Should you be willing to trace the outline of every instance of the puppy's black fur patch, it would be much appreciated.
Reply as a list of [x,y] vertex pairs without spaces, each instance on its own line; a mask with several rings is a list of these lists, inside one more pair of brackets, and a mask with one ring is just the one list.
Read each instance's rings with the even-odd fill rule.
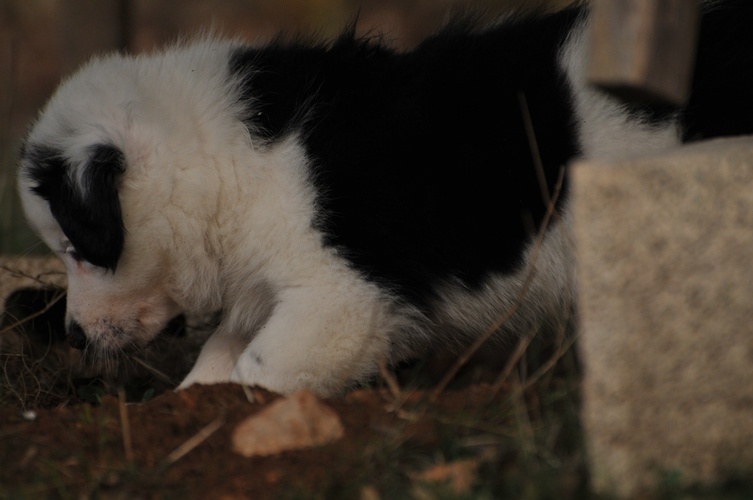
[[61,153],[53,148],[45,146],[25,146],[23,153],[30,165],[26,174],[36,184],[33,191],[48,202],[52,214],[80,257],[93,265],[114,271],[123,249],[125,234],[118,192],[118,176],[126,169],[123,153],[113,145],[99,144],[90,148],[91,155],[81,176],[83,186],[77,184],[70,174],[71,166]]
[[[432,302],[438,284],[457,279],[472,289],[481,285],[493,274],[515,272],[523,261],[523,252],[544,217],[548,203],[541,191],[552,193],[563,165],[578,152],[568,83],[558,64],[558,54],[573,25],[584,12],[574,8],[545,18],[523,18],[484,30],[474,30],[462,23],[452,25],[408,52],[401,53],[348,32],[328,46],[281,42],[262,49],[239,49],[230,65],[246,81],[245,91],[254,111],[246,120],[251,131],[272,142],[297,132],[311,158],[311,178],[318,192],[317,228],[324,232],[326,244],[333,247],[367,278],[381,283],[420,307]],[[524,113],[529,115],[541,150],[533,152],[524,125]],[[542,186],[534,164],[534,154],[541,153],[546,186]]]

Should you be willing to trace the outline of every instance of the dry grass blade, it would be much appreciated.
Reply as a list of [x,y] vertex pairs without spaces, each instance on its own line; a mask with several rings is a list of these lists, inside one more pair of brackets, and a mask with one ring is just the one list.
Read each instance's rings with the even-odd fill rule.
[[561,191],[564,180],[564,167],[561,167],[554,192],[533,245],[531,257],[524,281],[514,303],[510,306],[502,317],[492,325],[460,356],[431,393],[430,398],[434,402],[454,378],[458,372],[487,341],[505,324],[513,317],[520,307],[532,283],[535,274],[533,268],[537,260],[546,230],[555,211],[555,205]]
[[525,383],[521,386],[520,390],[525,391],[533,385],[543,376],[555,367],[556,363],[569,351],[577,340],[577,336],[573,336],[560,346],[557,350],[544,365],[543,365],[527,379]]
[[[399,384],[395,376],[388,368],[388,364],[387,359],[383,358],[378,361],[378,371],[380,376],[386,384],[394,400],[399,400],[402,394]],[[378,311],[375,307],[372,311],[369,322],[369,331],[374,332],[376,331],[378,322]]]
[[175,381],[169,376],[163,372],[154,367],[143,359],[137,356],[133,356],[131,359],[136,363],[137,363],[163,382],[169,385],[175,385]]
[[16,319],[16,321],[5,327],[0,330],[0,335],[7,333],[14,330],[20,326],[31,320],[36,318],[44,314],[48,311],[58,302],[65,296],[65,292],[61,290],[60,293],[55,295],[45,306],[45,307],[34,313],[24,317],[20,319]]
[[535,169],[539,183],[542,199],[547,206],[552,203],[541,158],[536,137],[525,94],[519,91],[518,98],[520,107],[529,144]]
[[121,385],[118,389],[118,397],[121,428],[125,457],[127,462],[132,462],[134,458],[132,438],[130,425],[126,403],[126,397],[124,388]]
[[218,430],[224,425],[226,416],[222,414],[199,431],[167,456],[163,461],[161,465],[165,468],[173,464],[179,460],[209,438],[212,434]]
[[391,394],[396,401],[401,398],[402,392],[400,388],[399,384],[396,378],[393,373],[388,370],[386,363],[384,359],[379,361],[378,367],[380,375],[385,382]]
[[244,384],[245,385],[241,385],[242,390],[247,400],[250,404],[255,404],[257,403],[257,399],[254,393],[250,387]]
[[[555,367],[557,363],[572,347],[576,340],[577,335],[562,343],[547,361],[529,377],[523,382],[521,381],[512,392],[514,396],[523,393],[535,384],[546,374]],[[489,395],[489,400],[493,400],[499,392],[507,379],[512,374],[512,370],[507,371],[508,365],[491,388]]]
[[0,271],[7,273],[12,277],[28,279],[46,287],[51,287],[56,286],[54,283],[44,280],[43,277],[48,276],[62,276],[64,273],[60,271],[50,271],[33,275],[23,272],[18,269],[2,264],[0,267]]
[[517,364],[525,353],[533,338],[533,335],[527,335],[520,338],[513,354],[507,362],[503,370],[495,382],[492,391],[495,395],[508,379]]
[[490,326],[458,359],[431,393],[430,400],[435,401],[457,374],[460,369],[466,364],[485,342],[489,340],[497,331],[513,317],[520,307],[532,283],[534,275],[534,269],[545,234],[552,217],[556,215],[555,206],[561,192],[565,173],[564,165],[560,168],[558,177],[555,185],[554,193],[550,195],[536,137],[525,94],[521,92],[518,97],[531,153],[541,192],[542,199],[546,205],[547,209],[535,239],[531,257],[522,287],[514,302],[497,322]]
[[536,434],[532,420],[532,416],[524,396],[524,390],[525,384],[521,378],[520,374],[516,373],[513,376],[513,384],[515,388],[510,395],[509,399],[514,409],[514,416],[515,428],[517,432],[516,440],[524,453],[530,456],[534,454],[536,448],[535,439]]

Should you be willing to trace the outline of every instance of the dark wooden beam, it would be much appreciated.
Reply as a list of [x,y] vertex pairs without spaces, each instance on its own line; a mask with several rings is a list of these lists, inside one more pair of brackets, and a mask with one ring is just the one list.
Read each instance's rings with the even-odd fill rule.
[[594,0],[591,27],[590,57],[588,72],[589,82],[626,100],[639,102],[666,103],[679,106],[687,100],[695,56],[700,10],[700,0]]

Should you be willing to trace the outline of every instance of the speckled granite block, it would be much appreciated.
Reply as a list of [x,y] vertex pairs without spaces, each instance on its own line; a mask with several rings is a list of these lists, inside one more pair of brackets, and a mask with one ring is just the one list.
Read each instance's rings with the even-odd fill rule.
[[670,477],[684,485],[712,483],[733,476],[753,476],[753,137],[702,142],[660,155],[613,163],[583,163],[572,167],[574,227],[579,263],[581,348],[585,369],[583,421],[587,432],[593,487],[598,491],[627,497],[655,488],[657,482]]

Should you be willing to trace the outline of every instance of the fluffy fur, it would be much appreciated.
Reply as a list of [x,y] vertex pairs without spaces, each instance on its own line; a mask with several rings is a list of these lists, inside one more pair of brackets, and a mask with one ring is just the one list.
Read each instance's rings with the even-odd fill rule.
[[[751,98],[753,1],[718,2],[705,13],[693,95],[686,109],[629,107],[587,86],[583,77],[588,14],[581,6],[551,15],[515,18],[481,29],[455,23],[408,52],[398,53],[376,41],[356,39],[350,32],[329,44],[276,42],[261,48],[213,39],[173,47],[152,55],[103,57],[90,62],[60,86],[33,127],[22,149],[19,186],[28,221],[66,264],[69,279],[67,325],[71,343],[103,356],[148,344],[180,312],[222,311],[222,320],[181,386],[228,381],[259,385],[283,393],[306,387],[324,395],[336,394],[373,376],[380,362],[394,363],[422,354],[432,345],[464,343],[483,333],[515,305],[518,311],[499,331],[498,338],[535,332],[568,313],[574,300],[573,258],[569,241],[566,179],[560,179],[564,166],[575,157],[611,157],[666,148],[685,140],[753,132]],[[546,228],[540,247],[534,235]]]

